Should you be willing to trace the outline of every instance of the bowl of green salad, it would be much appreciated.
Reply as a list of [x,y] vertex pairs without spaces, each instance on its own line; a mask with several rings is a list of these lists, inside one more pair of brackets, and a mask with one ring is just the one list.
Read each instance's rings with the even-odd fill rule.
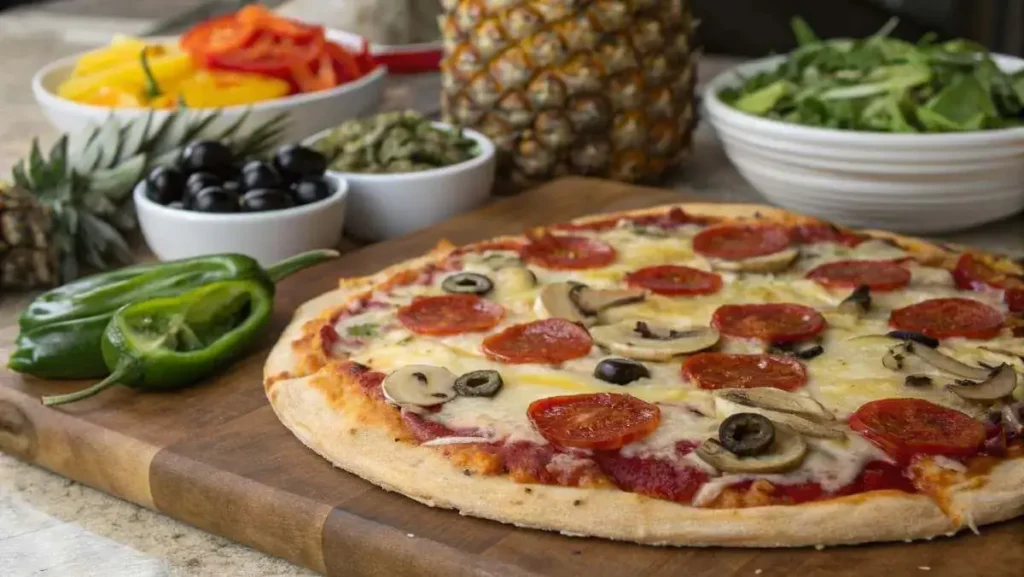
[[795,19],[793,25],[799,46],[791,53],[749,62],[720,75],[708,84],[704,98],[706,114],[732,162],[749,182],[774,204],[851,226],[883,228],[908,233],[940,233],[972,227],[1012,215],[1024,209],[1024,59],[990,53],[983,46],[964,40],[938,42],[930,36],[913,43],[891,37],[895,20],[869,38],[820,40],[803,20]]

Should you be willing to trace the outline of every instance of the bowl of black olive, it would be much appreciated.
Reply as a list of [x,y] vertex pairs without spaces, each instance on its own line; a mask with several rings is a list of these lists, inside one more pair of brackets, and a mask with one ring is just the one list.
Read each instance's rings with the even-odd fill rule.
[[236,159],[228,146],[216,141],[204,140],[188,144],[175,164],[155,167],[134,189],[134,198],[141,229],[150,249],[163,261],[209,254],[238,253],[249,255],[264,263],[271,263],[304,251],[337,246],[342,233],[348,185],[344,179],[326,171],[327,161],[321,153],[301,145],[291,144],[282,146],[266,159]]

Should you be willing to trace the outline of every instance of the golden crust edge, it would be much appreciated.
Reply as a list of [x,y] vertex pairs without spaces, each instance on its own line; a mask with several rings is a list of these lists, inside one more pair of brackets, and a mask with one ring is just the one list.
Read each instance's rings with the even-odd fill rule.
[[523,527],[557,531],[574,536],[589,536],[647,544],[687,546],[780,547],[845,545],[872,542],[926,539],[1009,519],[1024,513],[1024,493],[1012,490],[1024,483],[1024,458],[1003,462],[994,468],[986,487],[957,492],[952,501],[958,521],[951,519],[927,496],[888,492],[860,495],[799,505],[738,509],[701,509],[612,489],[585,489],[559,486],[519,484],[504,476],[466,476],[437,450],[396,441],[383,430],[365,427],[332,406],[322,390],[310,382],[315,376],[279,381],[268,396],[279,419],[302,443],[338,467],[387,490],[403,494],[423,504]]

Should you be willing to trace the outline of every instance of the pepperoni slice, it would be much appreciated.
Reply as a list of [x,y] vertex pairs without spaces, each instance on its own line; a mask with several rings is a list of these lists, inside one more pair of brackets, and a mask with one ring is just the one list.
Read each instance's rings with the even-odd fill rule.
[[625,275],[625,281],[629,286],[647,289],[657,294],[673,296],[686,295],[703,295],[716,293],[722,288],[722,278],[717,274],[683,266],[669,265],[642,268]]
[[939,298],[925,301],[892,311],[889,320],[889,325],[896,329],[921,333],[937,339],[956,337],[979,339],[988,339],[997,335],[1004,321],[1003,315],[997,310],[981,302],[963,298]]
[[1024,281],[1017,277],[1000,271],[983,260],[970,253],[965,253],[959,259],[952,273],[956,286],[963,290],[984,290],[995,289],[1024,288]]
[[608,265],[616,259],[616,252],[613,247],[599,240],[576,236],[557,236],[547,233],[537,235],[528,234],[530,242],[523,248],[522,253],[523,258],[532,263],[554,270],[574,270],[596,268]]
[[443,336],[472,332],[480,332],[489,330],[498,324],[504,316],[505,311],[501,305],[474,295],[459,294],[453,295],[422,297],[415,298],[412,303],[399,309],[397,315],[400,322],[407,328],[418,334]]
[[598,393],[549,397],[532,402],[526,412],[534,427],[543,437],[556,446],[600,450],[613,450],[649,436],[660,424],[660,409],[655,405],[629,395],[613,393]]
[[693,240],[693,249],[704,256],[726,260],[739,260],[771,254],[784,250],[790,245],[790,237],[786,228],[775,225],[731,224],[708,228],[696,235]]
[[807,277],[827,287],[850,287],[867,286],[873,291],[891,291],[905,287],[911,281],[911,274],[909,270],[892,261],[864,261],[848,260],[823,264],[808,272]]
[[868,237],[850,231],[841,229],[828,222],[798,224],[789,230],[794,241],[804,244],[823,242],[830,242],[854,248]]
[[497,334],[487,337],[483,342],[483,352],[492,360],[515,364],[536,363],[555,364],[587,355],[592,347],[592,340],[588,332],[581,326],[564,319],[552,318],[512,326]]
[[822,315],[813,309],[799,304],[774,303],[764,304],[725,305],[718,308],[712,316],[712,325],[722,333],[734,337],[758,339],[773,343],[783,343],[803,340],[814,336],[824,330],[826,324]]
[[806,384],[807,376],[804,366],[793,358],[762,354],[699,353],[690,357],[682,365],[683,375],[702,389],[711,390],[726,388],[745,388],[770,387],[792,392]]
[[861,406],[849,419],[849,426],[877,445],[889,455],[901,463],[908,463],[915,454],[928,454],[958,456],[974,455],[985,441],[985,428],[981,422],[963,413],[921,399],[900,398],[873,401]]

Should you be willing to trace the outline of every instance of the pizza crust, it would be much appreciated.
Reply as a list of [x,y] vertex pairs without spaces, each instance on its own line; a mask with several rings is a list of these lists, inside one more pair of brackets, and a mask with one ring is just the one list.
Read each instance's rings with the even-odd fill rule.
[[[330,462],[385,489],[398,492],[424,504],[524,527],[557,531],[571,536],[590,536],[655,545],[765,547],[790,547],[926,539],[1024,515],[1024,458],[1003,461],[990,471],[984,485],[955,488],[942,507],[926,495],[883,491],[797,505],[723,509],[698,508],[618,490],[520,484],[500,475],[467,475],[436,449],[396,441],[385,428],[367,427],[337,408],[338,387],[332,387],[332,400],[316,380],[322,375],[294,375],[299,357],[292,345],[309,321],[337,310],[353,297],[397,273],[443,258],[455,248],[444,242],[427,255],[391,267],[373,276],[343,280],[340,287],[301,306],[268,357],[264,373],[268,399],[278,417],[304,444]],[[737,219],[760,218],[787,224],[819,221],[762,205],[682,204],[678,206],[692,215]],[[960,254],[920,240],[881,231],[863,231],[873,237],[888,239],[930,262],[948,262]],[[608,218],[661,213],[669,206],[576,219],[578,223]]]

